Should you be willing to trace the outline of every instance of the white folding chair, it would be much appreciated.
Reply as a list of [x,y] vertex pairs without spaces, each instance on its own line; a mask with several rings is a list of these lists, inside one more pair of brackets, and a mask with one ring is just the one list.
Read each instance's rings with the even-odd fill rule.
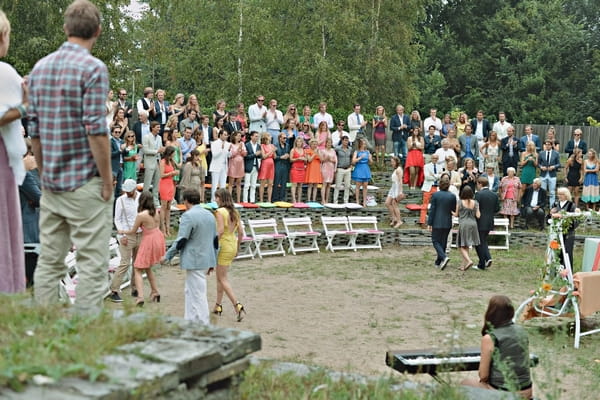
[[[332,252],[336,250],[352,250],[356,251],[355,239],[357,235],[357,232],[351,230],[349,226],[348,217],[330,217],[322,216],[321,219],[325,235],[327,239],[327,244],[326,249]],[[338,237],[346,238],[341,245],[334,245],[334,239]]]
[[252,237],[247,235],[245,229],[245,225],[243,222],[241,223],[243,238],[242,236],[242,241],[240,245],[240,251],[235,259],[239,259],[250,258],[254,259],[254,253],[253,244],[254,242]]
[[[349,226],[350,230],[356,232],[356,235],[354,239],[354,247],[357,249],[378,249],[382,251],[381,238],[384,233],[383,231],[378,229],[376,216],[348,216]],[[369,240],[365,243],[357,243],[359,238],[370,238],[373,240]]]
[[[294,256],[298,252],[303,252],[316,251],[320,253],[320,251],[317,240],[321,234],[313,230],[312,225],[311,217],[284,217],[282,220],[289,244],[288,253],[291,252]],[[305,238],[309,239],[310,246],[300,247],[296,246],[296,239],[300,239]]]
[[[272,218],[268,219],[249,219],[248,224],[251,231],[252,238],[255,246],[255,251],[261,260],[264,255],[281,255],[285,256],[285,251],[283,247],[283,241],[287,236],[278,232],[276,219]],[[264,244],[269,244],[274,245],[274,248],[268,249],[263,247]]]

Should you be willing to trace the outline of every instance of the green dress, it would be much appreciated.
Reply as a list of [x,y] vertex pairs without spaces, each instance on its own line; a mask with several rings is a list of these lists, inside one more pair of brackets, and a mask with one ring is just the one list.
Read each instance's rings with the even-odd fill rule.
[[[137,183],[137,160],[131,161],[124,161],[123,166],[123,180],[130,179],[134,179]],[[131,157],[137,155],[138,151],[138,146],[137,144],[132,148],[128,149],[126,148],[123,152],[123,157]]]
[[536,176],[536,168],[534,164],[534,155],[527,155],[525,160],[527,160],[525,164],[522,168],[521,175],[520,179],[522,184],[532,184]]

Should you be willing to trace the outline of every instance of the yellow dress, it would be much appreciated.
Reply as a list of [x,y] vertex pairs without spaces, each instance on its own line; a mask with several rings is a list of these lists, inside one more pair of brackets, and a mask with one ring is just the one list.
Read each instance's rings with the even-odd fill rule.
[[200,153],[199,159],[201,163],[204,173],[205,176],[207,176],[208,167],[206,158],[206,154],[203,152],[205,151],[207,147],[205,144],[202,144],[197,147],[197,149]]
[[218,208],[216,212],[220,214],[223,218],[224,224],[224,231],[219,240],[219,250],[217,258],[217,264],[221,266],[230,266],[236,255],[238,243],[237,242],[237,228],[232,233],[229,229],[230,218],[228,210],[224,208]]

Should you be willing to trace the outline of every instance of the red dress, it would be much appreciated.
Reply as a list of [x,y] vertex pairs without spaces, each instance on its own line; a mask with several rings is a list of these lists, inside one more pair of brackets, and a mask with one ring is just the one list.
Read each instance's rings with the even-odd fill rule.
[[417,182],[418,187],[422,186],[424,179],[424,170],[423,172],[424,164],[423,151],[419,149],[410,149],[408,152],[404,168],[403,184],[410,184],[410,167],[419,167]]
[[306,172],[305,183],[318,184],[323,182],[321,171],[321,162],[318,154],[311,149],[306,149],[304,153],[308,156],[314,155],[314,158],[307,165]]
[[[306,166],[304,160],[298,160],[292,162],[290,172],[290,183],[304,183],[306,174]],[[290,158],[295,158],[302,157],[305,153],[301,153],[294,148],[291,152]]]
[[165,254],[165,241],[164,236],[158,227],[151,229],[145,229],[142,225],[142,236],[135,260],[134,265],[135,268],[143,269],[147,269],[160,262],[160,261]]
[[267,158],[262,159],[259,171],[258,178],[260,180],[274,180],[275,170],[274,166],[274,162],[275,152],[272,145],[268,144],[261,144],[261,150],[262,154],[266,154],[271,152],[271,155]]
[[[160,199],[164,201],[172,201],[174,198],[175,190],[175,186],[173,176],[168,176],[160,179],[159,186],[159,191]],[[174,167],[170,164],[166,163],[164,159],[159,162],[164,166],[164,175],[174,171]]]

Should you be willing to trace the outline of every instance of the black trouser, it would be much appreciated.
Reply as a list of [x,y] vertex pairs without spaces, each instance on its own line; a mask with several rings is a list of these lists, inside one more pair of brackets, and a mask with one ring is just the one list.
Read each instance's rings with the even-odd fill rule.
[[485,268],[485,263],[492,258],[491,257],[487,241],[488,236],[490,231],[483,231],[479,230],[479,236],[480,244],[476,247],[476,251],[479,259],[478,268],[483,269]]
[[431,233],[431,237],[433,246],[436,251],[437,255],[436,261],[436,265],[439,265],[446,257],[446,251],[448,236],[450,232],[451,228],[433,228]]

